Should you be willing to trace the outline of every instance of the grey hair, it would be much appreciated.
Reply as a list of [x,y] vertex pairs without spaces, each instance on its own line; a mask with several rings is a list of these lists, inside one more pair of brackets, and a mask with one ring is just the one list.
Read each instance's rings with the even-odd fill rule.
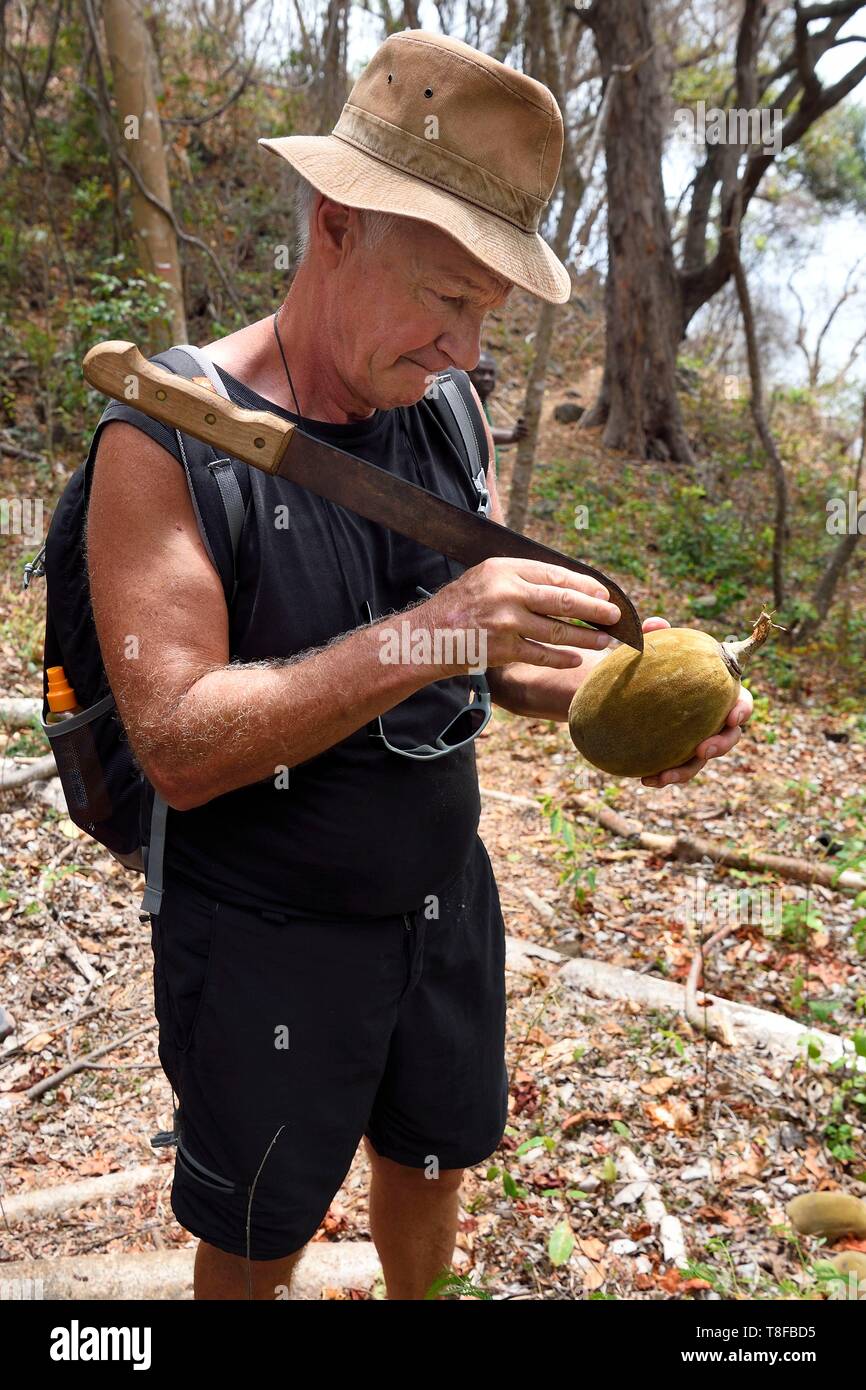
[[[297,263],[303,261],[307,255],[310,243],[309,224],[313,203],[318,190],[307,180],[299,175],[294,193],[295,241]],[[372,248],[378,247],[396,226],[399,220],[398,215],[372,210],[361,210],[362,235],[366,246]]]

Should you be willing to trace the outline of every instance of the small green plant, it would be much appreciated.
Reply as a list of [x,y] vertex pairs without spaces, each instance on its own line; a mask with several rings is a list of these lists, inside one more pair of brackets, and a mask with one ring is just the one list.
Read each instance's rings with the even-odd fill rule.
[[555,1149],[557,1141],[549,1136],[538,1135],[531,1138],[519,1145],[515,1152],[518,1157],[537,1148],[543,1147],[549,1152]]
[[834,1301],[844,1301],[850,1298],[862,1299],[866,1291],[860,1292],[864,1287],[862,1281],[858,1281],[855,1275],[843,1273],[828,1260],[818,1258],[809,1271],[815,1281],[815,1290],[828,1299]]
[[4,751],[4,757],[31,757],[44,754],[46,750],[46,738],[39,722],[38,716],[34,716],[29,725],[11,738]]
[[618,1172],[616,1164],[613,1158],[608,1154],[604,1160],[601,1173],[601,1181],[607,1184],[612,1184],[617,1181]]
[[554,1228],[549,1236],[547,1251],[551,1264],[557,1267],[567,1264],[575,1247],[575,1239],[570,1225],[567,1219],[563,1219]]
[[657,1030],[658,1041],[654,1038],[651,1045],[651,1051],[655,1051],[660,1048],[666,1052],[670,1050],[680,1057],[685,1056],[685,1046],[680,1035],[671,1029],[664,1028]]
[[478,1299],[491,1300],[492,1296],[489,1292],[478,1285],[474,1284],[469,1276],[462,1276],[451,1270],[444,1270],[434,1280],[423,1296],[425,1300],[434,1300],[443,1295],[458,1297],[470,1297]]
[[852,1126],[846,1123],[829,1122],[824,1129],[824,1137],[827,1148],[833,1157],[841,1163],[847,1163],[856,1157],[856,1152],[851,1142],[854,1132]]
[[502,1181],[504,1194],[512,1200],[518,1200],[524,1198],[528,1195],[528,1189],[524,1186],[518,1183],[512,1175],[507,1170],[503,1170],[502,1177]]
[[551,834],[559,839],[560,845],[557,850],[557,857],[563,868],[559,880],[560,884],[569,883],[572,887],[575,904],[581,908],[596,886],[596,872],[594,867],[585,865],[584,857],[591,845],[591,838],[578,842],[573,824],[565,818],[562,809],[554,804],[551,796],[541,797],[542,812],[548,821]]
[[811,934],[820,931],[823,926],[823,920],[815,909],[811,899],[807,898],[783,904],[781,918],[781,937],[788,943],[800,947],[805,946],[811,939]]

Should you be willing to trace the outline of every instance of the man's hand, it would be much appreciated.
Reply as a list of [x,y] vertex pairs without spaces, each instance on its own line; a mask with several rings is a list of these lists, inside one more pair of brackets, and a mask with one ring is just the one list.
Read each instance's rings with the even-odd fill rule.
[[[723,731],[710,736],[698,745],[691,760],[673,769],[667,769],[656,775],[641,778],[642,785],[652,787],[659,787],[688,781],[701,772],[710,758],[719,757],[730,751],[740,738],[741,726],[752,716],[753,700],[749,691],[741,686],[738,699],[726,719]],[[644,633],[672,626],[661,617],[652,617],[643,621],[642,628]]]
[[621,616],[619,607],[609,601],[609,591],[597,580],[545,562],[498,557],[486,559],[443,588],[413,612],[428,619],[431,629],[484,633],[486,644],[486,666],[495,669],[514,662],[555,669],[573,668],[581,664],[580,648],[597,652],[611,641],[609,634],[574,625],[569,619],[612,624]]

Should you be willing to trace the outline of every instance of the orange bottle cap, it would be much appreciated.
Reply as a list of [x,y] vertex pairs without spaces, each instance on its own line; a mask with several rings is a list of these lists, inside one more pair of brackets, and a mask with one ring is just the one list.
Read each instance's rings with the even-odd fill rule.
[[73,689],[68,682],[63,665],[47,668],[48,687],[47,696],[48,707],[51,712],[63,712],[76,708],[77,704],[77,698]]

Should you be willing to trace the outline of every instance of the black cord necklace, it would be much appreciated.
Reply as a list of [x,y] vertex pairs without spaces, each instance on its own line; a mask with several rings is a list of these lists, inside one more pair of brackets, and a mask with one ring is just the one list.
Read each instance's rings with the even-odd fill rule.
[[273,316],[273,323],[275,335],[278,346],[294,401],[297,414],[302,427],[304,423],[300,410],[299,404],[286,359],[278,328],[278,320],[279,308]]
[[[358,617],[356,601],[354,596],[356,587],[350,582],[343,556],[342,549],[338,543],[334,524],[333,505],[325,499],[320,499],[323,508],[349,607],[348,611],[351,616],[350,623],[352,627],[358,626]],[[279,334],[277,319],[279,308],[273,316],[274,331],[294,401],[300,425],[303,429],[304,421]]]

